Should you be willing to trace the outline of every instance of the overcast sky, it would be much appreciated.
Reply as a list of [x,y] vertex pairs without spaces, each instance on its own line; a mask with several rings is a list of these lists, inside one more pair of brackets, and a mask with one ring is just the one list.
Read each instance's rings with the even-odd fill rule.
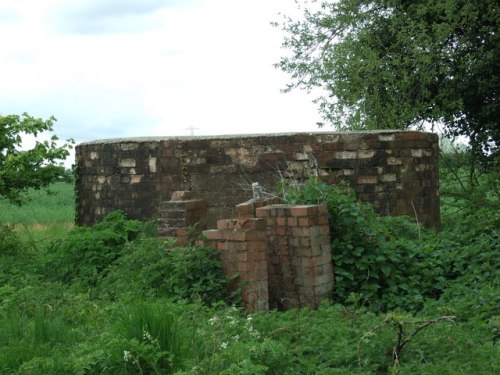
[[33,116],[47,118],[53,114],[57,119],[56,132],[61,138],[71,138],[81,141],[115,137],[189,135],[192,126],[195,135],[207,135],[299,131],[317,131],[316,122],[320,120],[311,96],[302,91],[286,94],[279,93],[290,78],[272,66],[285,52],[280,48],[282,40],[281,31],[270,26],[270,21],[280,20],[278,13],[298,14],[293,0],[0,0],[0,114],[5,115],[26,112]]

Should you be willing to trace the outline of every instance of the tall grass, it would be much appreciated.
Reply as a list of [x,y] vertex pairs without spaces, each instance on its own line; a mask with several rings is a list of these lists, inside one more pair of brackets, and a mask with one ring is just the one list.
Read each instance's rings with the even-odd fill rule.
[[58,237],[66,232],[74,226],[75,209],[74,198],[74,185],[66,183],[60,182],[50,186],[48,190],[31,190],[27,192],[28,200],[24,205],[20,206],[11,203],[5,199],[0,198],[0,223],[13,225],[23,238],[34,240],[40,240],[46,237]]

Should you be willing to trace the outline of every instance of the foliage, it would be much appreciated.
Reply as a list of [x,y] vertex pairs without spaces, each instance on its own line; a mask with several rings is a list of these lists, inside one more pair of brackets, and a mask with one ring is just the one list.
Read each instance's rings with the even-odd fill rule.
[[496,256],[500,246],[498,230],[499,218],[498,212],[480,211],[462,221],[463,227],[457,224],[457,230],[439,234],[420,228],[408,219],[399,217],[377,217],[370,206],[356,200],[352,191],[344,184],[333,186],[310,179],[307,183],[300,185],[291,185],[286,190],[285,197],[289,203],[327,204],[328,208],[335,276],[335,284],[334,299],[341,303],[354,299],[360,303],[369,305],[376,310],[400,308],[410,311],[417,311],[422,308],[428,298],[437,299],[452,282],[471,288],[475,285],[497,283],[500,278],[500,265]]
[[377,218],[371,206],[357,201],[352,190],[344,183],[338,186],[328,185],[311,178],[305,184],[299,185],[292,184],[286,190],[285,197],[286,201],[292,204],[326,204],[328,208],[331,240],[332,244],[332,257],[334,261],[335,283],[334,299],[342,303],[346,302],[351,293],[358,293],[362,300],[371,304],[377,303],[379,309],[382,294],[392,291],[392,288],[402,288],[400,283],[407,280],[406,270],[402,265],[407,263],[407,259],[413,261],[413,256],[417,254],[416,249],[411,247],[412,242],[394,241],[389,241],[390,247],[384,247],[385,236],[396,239],[391,233],[391,229],[402,225],[406,226],[406,240],[414,240],[418,232],[414,229],[410,229],[405,219],[391,219],[392,224],[383,226],[384,221]]
[[141,222],[127,219],[122,211],[116,211],[107,215],[104,220],[91,227],[78,227],[70,231],[66,239],[54,241],[50,249],[50,257],[47,261],[45,271],[50,279],[65,282],[71,282],[76,280],[83,285],[94,286],[106,275],[110,267],[123,253],[125,244],[138,236],[141,228]]
[[168,304],[139,304],[126,307],[120,315],[114,328],[119,338],[118,346],[121,362],[127,371],[128,366],[141,373],[170,374],[181,367],[189,353],[188,340],[192,333],[187,328],[182,326],[179,319],[175,317]]
[[102,282],[100,288],[102,293],[113,298],[133,298],[139,295],[146,295],[153,298],[166,297],[172,300],[201,300],[208,304],[220,301],[230,301],[225,286],[227,279],[223,274],[220,263],[216,258],[216,252],[210,248],[194,246],[190,247],[176,247],[158,238],[149,238],[145,237],[127,244],[124,255],[110,268],[110,272]]
[[280,69],[291,74],[292,81],[287,90],[297,87],[304,89],[321,88],[325,93],[316,100],[326,121],[341,129],[368,129],[420,127],[427,123],[444,123],[446,134],[452,137],[460,135],[468,137],[474,154],[496,158],[500,141],[498,87],[500,86],[498,68],[500,18],[498,16],[498,3],[494,0],[473,2],[462,0],[405,1],[365,0],[314,1],[303,12],[303,20],[285,19],[282,27],[286,35],[282,46],[291,52],[277,64]]
[[[198,291],[196,279],[210,281],[220,271],[209,249],[174,248],[172,241],[154,237],[155,222],[141,223],[128,220],[118,212],[80,236],[76,230],[56,241],[33,244],[10,227],[2,236],[16,247],[0,255],[0,374],[145,374],[149,373],[186,375],[217,374],[477,374],[492,375],[500,372],[498,339],[500,330],[499,309],[498,212],[483,208],[456,218],[454,226],[449,225],[445,232],[436,234],[417,227],[411,221],[397,218],[378,218],[365,206],[359,208],[347,186],[321,187],[311,181],[303,193],[316,203],[324,199],[332,201],[338,215],[345,215],[346,223],[340,218],[336,223],[354,229],[354,234],[343,239],[338,245],[360,240],[366,250],[378,252],[390,269],[389,275],[367,280],[382,285],[368,307],[370,288],[346,297],[345,304],[324,302],[317,310],[298,309],[247,314],[236,307],[197,298],[205,293]],[[77,246],[77,237],[86,243],[91,241],[86,236],[102,241],[102,251],[117,254],[117,259],[109,263],[100,258],[69,256],[62,259],[60,250],[64,248],[71,254],[69,242]],[[65,278],[59,269],[92,268],[99,264],[106,268],[94,279]],[[195,296],[191,302],[166,293],[173,285],[182,286],[186,275],[193,276],[185,282],[195,288],[180,290],[184,296]],[[397,310],[388,312],[377,311],[377,302]],[[368,228],[357,227],[356,215],[362,216],[360,223]],[[442,318],[451,315],[457,316],[452,323]],[[90,253],[97,253],[97,248],[87,247]],[[177,281],[168,281],[170,275],[176,275]],[[364,238],[367,232],[375,237]],[[175,265],[167,265],[171,258]]]
[[16,115],[0,116],[0,197],[4,197],[12,202],[21,205],[25,200],[24,194],[28,188],[38,189],[46,187],[55,181],[70,181],[71,177],[66,172],[63,166],[56,163],[65,159],[69,154],[68,150],[72,147],[73,141],[69,140],[61,146],[57,145],[58,137],[52,134],[50,141],[37,142],[31,150],[20,150],[23,135],[32,135],[36,137],[45,132],[53,132],[54,116],[47,120],[32,117],[25,113],[20,116]]
[[164,287],[168,295],[178,299],[188,299],[199,298],[204,301],[213,303],[228,299],[225,284],[227,280],[224,276],[220,263],[216,258],[216,251],[207,247],[191,246],[193,247],[178,247],[168,250],[166,258],[165,271],[168,275],[164,282]]
[[479,165],[469,151],[453,149],[447,152],[442,152],[440,160],[440,187],[442,215],[444,228],[457,225],[456,216],[459,215],[465,218],[475,214],[478,210],[496,212],[500,210],[500,170],[496,169],[486,170]]
[[0,199],[0,222],[29,228],[48,227],[55,224],[59,225],[72,226],[74,222],[75,214],[74,204],[75,204],[73,184],[62,182],[57,182],[48,187],[49,195],[44,191],[32,189],[28,189],[25,196],[30,205],[18,206],[5,199]]
[[17,237],[13,231],[13,227],[10,225],[4,224],[0,222],[0,256],[7,255],[14,255],[18,253],[22,250],[22,246]]

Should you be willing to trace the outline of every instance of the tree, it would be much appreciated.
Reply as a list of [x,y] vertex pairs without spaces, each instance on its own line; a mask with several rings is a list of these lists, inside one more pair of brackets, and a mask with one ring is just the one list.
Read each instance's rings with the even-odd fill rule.
[[32,117],[24,112],[21,116],[15,115],[0,116],[0,197],[4,197],[16,204],[22,204],[25,199],[24,194],[28,188],[41,189],[57,181],[69,181],[70,177],[60,163],[68,156],[74,142],[69,140],[61,146],[57,145],[58,137],[52,133],[49,141],[36,141],[34,148],[27,150],[21,150],[22,140],[22,135],[32,135],[36,137],[45,132],[53,133],[53,123],[57,120],[53,117],[47,120]]
[[282,70],[291,74],[292,82],[285,91],[297,88],[310,90],[319,87],[325,93],[315,100],[325,120],[340,129],[375,129],[386,128],[421,129],[425,124],[442,125],[447,136],[468,136],[473,154],[496,160],[500,141],[499,80],[500,60],[500,11],[497,0],[343,0],[323,2],[313,0],[309,2],[315,9],[305,8],[303,20],[285,19],[282,25],[285,35],[283,46],[291,52],[289,56],[283,57],[277,65]]

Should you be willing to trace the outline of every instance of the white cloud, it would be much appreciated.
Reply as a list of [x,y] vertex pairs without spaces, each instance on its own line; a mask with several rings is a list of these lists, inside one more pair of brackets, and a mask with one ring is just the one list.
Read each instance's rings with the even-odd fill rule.
[[273,0],[238,1],[222,0],[158,1],[81,0],[68,2],[61,0],[6,0],[0,7],[0,14],[8,10],[8,16],[0,17],[0,34],[3,38],[0,55],[0,114],[27,112],[38,117],[57,116],[56,130],[60,137],[81,140],[130,136],[181,135],[189,134],[188,126],[196,128],[196,134],[218,134],[296,131],[315,131],[319,117],[311,98],[300,92],[285,95],[280,93],[289,78],[272,66],[284,52],[280,50],[281,38],[279,30],[272,28],[268,22],[278,19],[277,12],[294,12],[294,0]]

